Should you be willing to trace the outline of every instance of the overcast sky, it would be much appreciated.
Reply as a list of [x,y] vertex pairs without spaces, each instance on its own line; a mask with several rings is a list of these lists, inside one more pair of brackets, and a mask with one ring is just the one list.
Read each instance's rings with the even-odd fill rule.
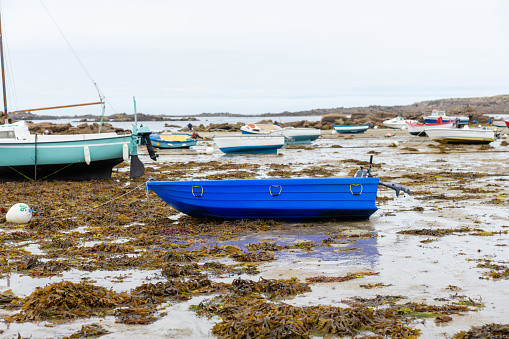
[[[247,114],[375,105],[407,105],[418,101],[456,97],[490,96],[508,93],[509,65],[509,0],[427,0],[423,1],[381,0],[261,0],[255,1],[225,0],[0,0],[6,58],[9,110],[23,109],[98,101],[92,77],[108,100],[107,114],[133,112],[132,97],[136,96],[138,112],[153,114],[198,114],[204,112],[225,112]],[[54,115],[100,113],[99,107],[76,110],[56,110],[43,112]],[[55,20],[84,66],[85,72],[50,17]]]

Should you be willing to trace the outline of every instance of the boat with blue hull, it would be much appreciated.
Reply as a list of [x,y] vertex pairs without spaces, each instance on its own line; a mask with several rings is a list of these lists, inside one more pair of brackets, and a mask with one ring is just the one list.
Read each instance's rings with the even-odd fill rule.
[[379,209],[375,204],[379,184],[395,190],[397,197],[401,191],[411,194],[409,189],[399,184],[382,182],[371,174],[373,156],[371,156],[368,169],[360,168],[353,177],[340,178],[336,177],[326,178],[290,178],[221,180],[183,181],[148,181],[145,185],[146,189],[154,192],[169,205],[181,212],[194,217],[200,217],[224,219],[257,219],[302,220],[324,218],[359,219],[367,219]]
[[165,133],[157,134],[159,133],[154,133],[150,135],[150,140],[153,146],[154,147],[162,149],[188,148],[196,145],[197,141],[196,136],[194,138],[191,134],[185,133]]
[[360,125],[333,125],[334,130],[338,133],[341,134],[352,134],[363,133],[369,128],[369,124],[362,124]]
[[466,125],[469,123],[469,117],[467,116],[447,116],[445,111],[433,110],[430,115],[427,115],[423,117],[426,124],[445,122],[453,122],[461,126]]
[[195,181],[150,181],[146,183],[146,188],[153,191],[162,199],[172,207],[190,216],[226,219],[269,219],[292,220],[323,218],[367,219],[378,209],[375,204],[379,182],[379,178],[353,178],[318,178],[254,179]]

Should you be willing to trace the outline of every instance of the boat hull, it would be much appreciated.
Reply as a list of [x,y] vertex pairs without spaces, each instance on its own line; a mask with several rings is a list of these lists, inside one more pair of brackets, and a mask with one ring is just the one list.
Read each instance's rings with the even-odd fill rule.
[[284,145],[284,136],[280,135],[276,136],[268,135],[252,135],[240,134],[242,135],[222,136],[214,136],[213,139],[216,144],[221,151],[228,154],[276,154],[278,149]]
[[197,140],[190,138],[188,138],[184,141],[183,141],[171,140],[173,141],[161,139],[158,134],[154,134],[156,135],[150,135],[150,140],[152,144],[152,146],[161,149],[168,149],[185,148],[189,148],[196,145],[197,144]]
[[409,132],[411,135],[420,136],[427,136],[425,129],[439,128],[440,127],[452,128],[454,123],[452,122],[447,122],[447,123],[425,124],[421,124],[407,123],[407,128]]
[[241,130],[242,134],[249,135],[283,135],[288,138],[290,138],[294,141],[285,140],[285,143],[310,143],[314,141],[320,137],[321,131],[317,129],[309,128],[282,128],[284,129],[275,130],[271,132],[265,132],[261,131],[255,132],[251,130]]
[[[111,177],[112,168],[130,156],[133,151],[130,135],[117,135],[113,133],[108,134],[57,135],[38,136],[36,144],[34,135],[30,135],[26,140],[0,140],[0,180],[27,180],[38,179],[53,180],[94,179]],[[37,178],[35,178],[36,168],[37,166]]]
[[[463,116],[459,117],[455,117],[451,116],[449,117],[441,117],[441,121],[444,122],[456,122],[456,120],[458,120],[458,124],[461,125],[465,125],[469,123],[469,118]],[[439,117],[433,116],[428,116],[424,117],[424,122],[427,124],[433,123],[437,123]]]
[[225,219],[263,219],[296,220],[326,218],[367,219],[377,210],[375,203],[379,180],[378,178],[298,178],[294,179],[258,179],[203,181],[168,181],[162,182],[152,181],[146,182],[146,188],[153,191],[168,204],[181,212],[194,217],[203,217]]
[[123,158],[118,158],[114,159],[95,161],[93,166],[88,165],[85,163],[77,163],[64,165],[60,164],[40,165],[12,166],[0,166],[0,181],[34,180],[34,179],[47,181],[66,180],[89,180],[96,179],[111,178],[112,168],[122,162],[123,162]]
[[382,124],[387,127],[389,128],[398,129],[406,129],[407,127],[407,122],[410,123],[419,123],[415,120],[407,120],[403,119],[400,115],[398,117],[383,121]]
[[433,129],[425,129],[426,134],[434,141],[442,143],[457,144],[488,144],[495,140],[495,134],[493,130],[485,129],[472,129],[450,128],[435,128]]
[[334,130],[338,133],[341,134],[352,134],[363,133],[369,128],[369,124],[364,124],[362,125],[333,125]]

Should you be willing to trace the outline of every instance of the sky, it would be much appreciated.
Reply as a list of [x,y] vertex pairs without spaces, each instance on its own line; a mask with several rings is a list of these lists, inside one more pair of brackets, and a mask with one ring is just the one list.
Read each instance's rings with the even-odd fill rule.
[[[508,94],[509,64],[509,0],[357,0],[263,0],[253,1],[231,0],[0,0],[9,111],[98,101],[94,81],[107,99],[106,114],[134,112],[132,97],[136,97],[137,111],[149,114],[185,115],[224,112],[243,114],[255,114],[303,111],[314,109],[379,105],[405,105],[426,100]],[[47,115],[101,114],[100,107],[40,111]]]

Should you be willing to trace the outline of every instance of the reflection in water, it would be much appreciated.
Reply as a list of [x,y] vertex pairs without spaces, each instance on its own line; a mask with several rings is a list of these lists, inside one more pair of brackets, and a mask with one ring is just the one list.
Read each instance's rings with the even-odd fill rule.
[[[361,265],[372,268],[378,263],[377,232],[371,227],[358,227],[359,222],[349,222],[339,223],[308,224],[287,224],[285,228],[257,233],[239,237],[234,240],[218,241],[213,238],[203,238],[211,246],[231,245],[247,251],[246,246],[262,242],[274,243],[280,246],[290,246],[310,242],[314,244],[310,251],[302,249],[287,249],[274,252],[274,258],[281,263],[304,259],[312,259],[321,261],[336,262],[340,265]],[[198,249],[204,243],[194,245],[186,250]],[[178,243],[178,239],[169,238],[169,242]]]

